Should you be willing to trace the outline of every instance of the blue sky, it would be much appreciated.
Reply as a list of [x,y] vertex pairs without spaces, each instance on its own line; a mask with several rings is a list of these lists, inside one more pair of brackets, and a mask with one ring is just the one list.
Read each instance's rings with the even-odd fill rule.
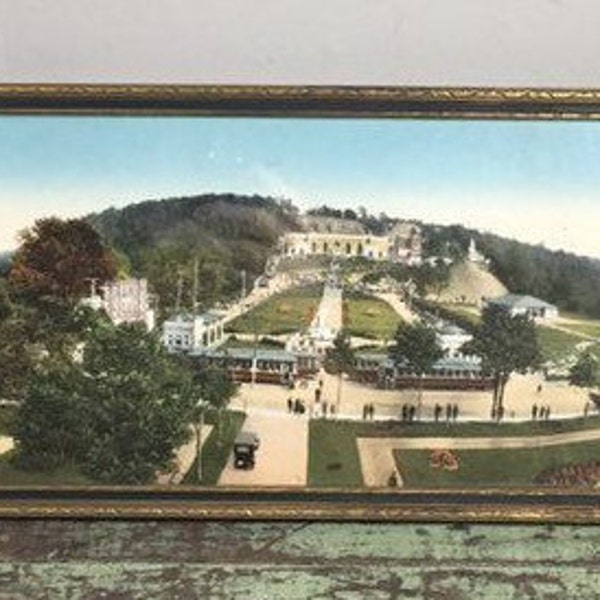
[[303,209],[324,203],[341,208],[364,206],[371,212],[441,223],[461,223],[527,241],[600,257],[600,238],[596,230],[600,221],[600,122],[557,122],[434,120],[200,118],[170,117],[0,117],[0,122],[0,248],[15,247],[15,233],[43,215],[75,216],[147,199],[210,192],[254,193],[288,197]]

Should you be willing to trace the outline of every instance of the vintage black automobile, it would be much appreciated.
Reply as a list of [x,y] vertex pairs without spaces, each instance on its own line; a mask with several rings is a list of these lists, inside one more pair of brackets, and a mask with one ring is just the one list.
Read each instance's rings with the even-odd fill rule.
[[252,469],[255,465],[255,454],[260,445],[259,437],[253,432],[245,431],[241,431],[236,438],[234,442],[234,467],[237,469]]

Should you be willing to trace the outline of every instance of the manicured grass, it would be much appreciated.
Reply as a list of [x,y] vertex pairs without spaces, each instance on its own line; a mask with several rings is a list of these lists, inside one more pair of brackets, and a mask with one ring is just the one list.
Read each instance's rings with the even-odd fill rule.
[[388,303],[378,298],[366,295],[353,295],[344,300],[344,326],[347,333],[351,336],[379,339],[393,339],[398,326],[402,321],[400,317]]
[[473,324],[476,325],[481,322],[481,315],[479,310],[474,307],[457,305],[455,304],[444,303],[440,305],[445,309],[452,313],[456,314],[458,316],[466,318]]
[[248,312],[232,321],[226,328],[228,332],[251,333],[272,335],[295,332],[307,328],[310,324],[317,310],[322,294],[322,286],[306,286],[292,289],[273,296]]
[[600,337],[600,322],[596,321],[583,321],[576,323],[567,323],[561,324],[561,326],[572,331],[576,334],[580,334],[596,338]]
[[341,422],[330,420],[320,419],[310,421],[309,434],[309,448],[308,481],[309,486],[322,487],[362,487],[362,476],[356,439],[360,427],[353,427],[361,424]]
[[596,442],[581,442],[541,448],[519,449],[457,450],[456,454],[459,460],[459,468],[455,471],[448,471],[442,468],[432,468],[429,463],[430,452],[426,450],[394,450],[394,457],[406,487],[448,488],[481,486],[486,487],[523,486],[532,485],[537,475],[548,469],[554,469],[571,464],[583,463],[600,459],[600,444]]
[[575,346],[586,339],[575,333],[569,333],[546,326],[538,325],[536,329],[538,340],[544,361],[561,362],[565,360],[576,352]]
[[19,407],[13,406],[0,406],[0,435],[10,435],[12,434],[11,430],[12,424],[16,416],[17,411]]
[[448,425],[444,423],[415,423],[409,424],[391,421],[381,422],[356,422],[329,420],[311,420],[309,432],[309,468],[308,475],[309,485],[320,487],[334,486],[347,487],[361,487],[362,477],[356,439],[360,437],[454,437],[525,436],[544,435],[589,429],[600,429],[600,416],[591,416],[586,418],[514,423],[457,423]]
[[[203,485],[216,485],[221,474],[226,465],[233,448],[233,442],[241,429],[245,420],[245,414],[240,411],[227,411],[223,414],[221,423],[218,429],[214,422],[214,418],[207,417],[207,423],[214,425],[208,438],[203,445],[202,459]],[[183,480],[183,484],[197,484],[197,459]]]
[[16,467],[11,461],[14,452],[9,452],[0,456],[0,486],[17,485],[47,485],[51,486],[58,485],[102,485],[83,475],[76,466],[65,466],[55,470],[47,472],[23,470]]

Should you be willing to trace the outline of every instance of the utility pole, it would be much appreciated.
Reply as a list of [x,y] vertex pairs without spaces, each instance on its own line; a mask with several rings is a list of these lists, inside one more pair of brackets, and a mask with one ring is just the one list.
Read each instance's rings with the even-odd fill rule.
[[241,299],[243,300],[246,296],[246,270],[242,268],[241,273],[242,288],[241,295]]
[[183,286],[183,279],[181,274],[179,274],[178,277],[177,285],[176,306],[176,313],[179,314],[181,309],[181,305]]
[[192,309],[192,314],[195,316],[197,312],[198,302],[198,286],[199,288],[198,273],[199,265],[197,255],[194,259],[193,270],[193,276]]
[[201,410],[200,411],[199,419],[196,423],[197,454],[197,479],[199,484],[201,483],[203,478],[202,459],[202,451],[203,441],[202,439],[204,423],[204,404],[203,400],[199,400],[195,407]]

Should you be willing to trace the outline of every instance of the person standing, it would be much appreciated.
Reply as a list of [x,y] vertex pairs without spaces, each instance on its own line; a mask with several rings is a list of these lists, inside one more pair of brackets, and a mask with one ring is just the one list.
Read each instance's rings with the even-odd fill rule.
[[534,403],[532,407],[531,416],[532,414],[532,420],[536,420],[537,419],[538,411],[538,407],[536,403]]

